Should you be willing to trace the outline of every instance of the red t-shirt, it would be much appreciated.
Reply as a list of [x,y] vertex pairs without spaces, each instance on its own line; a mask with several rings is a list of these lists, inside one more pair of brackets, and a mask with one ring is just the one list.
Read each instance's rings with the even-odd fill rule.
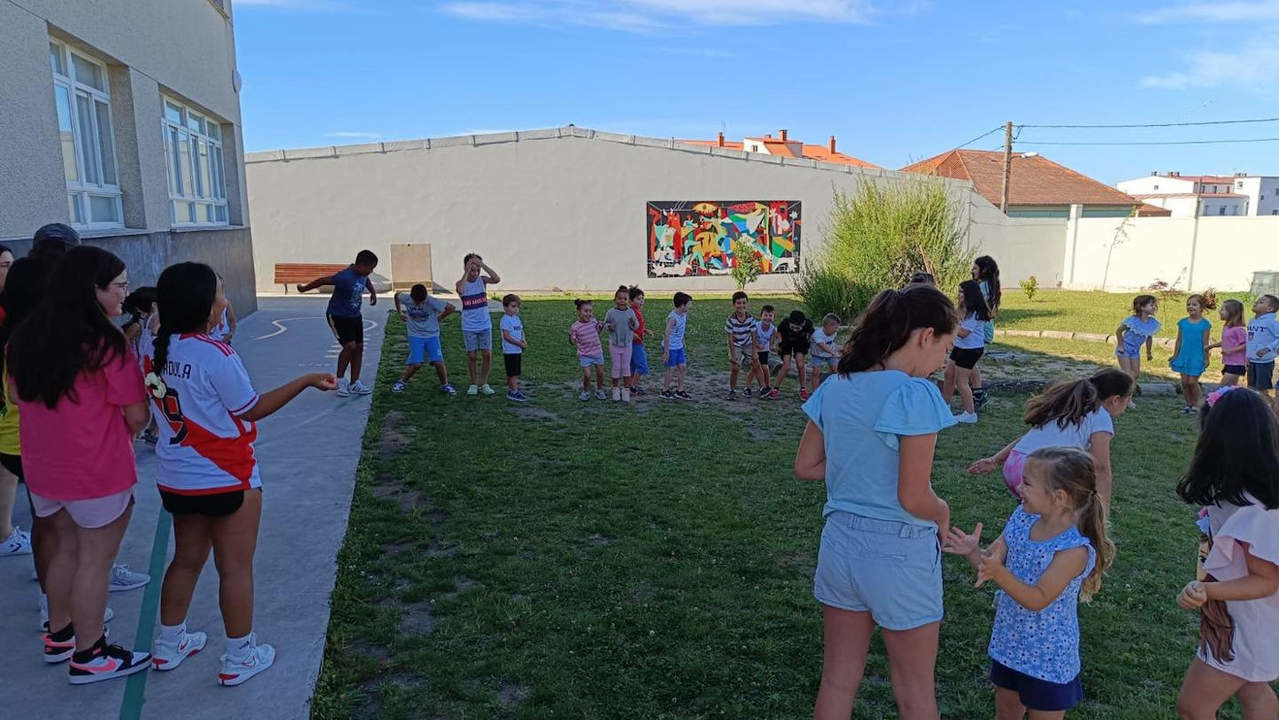
[[634,333],[634,342],[637,343],[643,344],[646,326],[645,320],[641,310],[632,306],[632,309],[638,320],[638,326]]
[[137,475],[132,438],[123,415],[123,407],[146,401],[144,383],[136,355],[129,349],[127,355],[114,357],[104,368],[79,374],[73,386],[73,397],[64,395],[52,410],[43,401],[29,402],[17,399],[22,417],[19,429],[25,478],[32,492],[48,500],[67,501],[94,499],[120,493],[136,484]]

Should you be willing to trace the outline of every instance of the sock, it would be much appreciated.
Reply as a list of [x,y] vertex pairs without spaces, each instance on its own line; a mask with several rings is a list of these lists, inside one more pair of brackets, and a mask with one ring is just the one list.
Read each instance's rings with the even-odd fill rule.
[[159,639],[164,642],[171,644],[177,644],[186,631],[185,621],[172,626],[161,624]]
[[100,649],[104,649],[106,644],[104,634],[87,650],[74,652],[72,658],[72,662],[77,663],[84,663],[89,662]]
[[72,624],[68,623],[66,627],[60,630],[50,633],[50,638],[55,641],[60,642],[65,642],[74,637],[74,629]]
[[40,609],[43,616],[47,617],[49,612],[48,607],[48,598],[47,594],[43,593],[39,593],[40,601]]
[[252,642],[253,634],[251,633],[242,637],[235,638],[227,637],[226,655],[233,659],[242,659],[248,655],[252,647]]

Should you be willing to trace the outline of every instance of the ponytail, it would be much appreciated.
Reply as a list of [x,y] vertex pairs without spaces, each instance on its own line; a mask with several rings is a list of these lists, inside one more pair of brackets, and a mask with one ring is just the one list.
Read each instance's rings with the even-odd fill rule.
[[153,342],[153,349],[150,372],[145,376],[145,386],[156,399],[163,399],[167,394],[168,389],[163,380],[163,371],[166,365],[169,346],[173,332],[162,323]]
[[203,333],[207,330],[211,313],[217,299],[219,278],[209,266],[192,262],[174,264],[164,270],[157,281],[156,290],[160,324],[153,342],[152,367],[145,379],[146,385],[154,397],[161,399],[167,395],[168,390],[163,378],[173,334],[192,333]]
[[1108,513],[1105,505],[1094,488],[1080,517],[1079,530],[1091,543],[1096,553],[1094,567],[1081,586],[1080,597],[1084,602],[1089,602],[1096,593],[1100,590],[1104,573],[1113,563],[1116,553],[1116,546],[1106,533],[1108,522]]
[[1055,383],[1027,402],[1023,418],[1025,423],[1033,427],[1043,426],[1054,420],[1062,430],[1072,424],[1078,424],[1088,415],[1096,411],[1106,399],[1116,396],[1126,397],[1132,392],[1133,382],[1132,377],[1117,369],[1109,368],[1097,372],[1089,378],[1075,381],[1062,381]]
[[1088,539],[1095,552],[1094,566],[1081,585],[1080,599],[1087,603],[1100,589],[1104,573],[1113,563],[1117,549],[1107,534],[1108,511],[1096,489],[1096,475],[1093,460],[1090,454],[1078,448],[1068,447],[1045,447],[1032,452],[1027,458],[1027,468],[1033,463],[1037,479],[1041,479],[1049,492],[1064,491],[1078,516],[1077,527],[1080,533]]
[[915,329],[930,328],[937,337],[954,333],[956,321],[955,307],[947,296],[934,287],[923,285],[911,285],[901,290],[888,289],[877,294],[857,323],[839,361],[838,372],[842,376],[877,368],[891,355],[906,344]]

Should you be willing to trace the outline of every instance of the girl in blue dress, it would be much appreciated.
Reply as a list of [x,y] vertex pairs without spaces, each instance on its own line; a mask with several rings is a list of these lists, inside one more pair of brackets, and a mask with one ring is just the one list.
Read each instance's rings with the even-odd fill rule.
[[1177,321],[1178,333],[1174,353],[1169,366],[1181,375],[1181,382],[1185,404],[1180,411],[1185,414],[1195,414],[1202,396],[1199,380],[1207,366],[1210,343],[1211,322],[1203,316],[1203,312],[1216,308],[1215,296],[1210,291],[1207,295],[1194,293],[1187,300],[1187,316]]
[[980,548],[981,523],[969,534],[952,527],[945,551],[966,556],[977,571],[977,587],[989,579],[998,585],[995,619],[988,651],[991,661],[991,679],[996,687],[996,710],[998,719],[1024,718],[1028,709],[1033,720],[1057,720],[1082,700],[1078,599],[1089,600],[1100,588],[1102,576],[1114,560],[1115,547],[1107,535],[1106,505],[1098,495],[1092,456],[1079,448],[1047,447],[1033,451],[1026,459],[1021,487],[1022,503],[1012,514],[999,537],[987,549]]
[[824,634],[823,671],[814,714],[815,720],[848,720],[864,673],[871,636],[878,625],[892,668],[892,684],[901,718],[938,718],[934,677],[942,609],[941,541],[948,534],[950,510],[930,485],[937,432],[956,423],[930,375],[943,365],[958,322],[952,302],[935,287],[912,285],[900,290],[885,290],[877,295],[855,328],[834,375],[819,385],[803,408],[808,420],[794,464],[797,479],[824,480],[828,491],[813,594],[822,606]]
[[[1116,355],[1120,368],[1127,373],[1136,381],[1141,372],[1141,350],[1144,343],[1147,360],[1152,360],[1153,337],[1161,327],[1160,322],[1154,317],[1157,310],[1157,300],[1153,295],[1144,294],[1134,297],[1132,305],[1132,314],[1119,325],[1115,332],[1117,343]],[[1129,407],[1135,407],[1130,400]]]

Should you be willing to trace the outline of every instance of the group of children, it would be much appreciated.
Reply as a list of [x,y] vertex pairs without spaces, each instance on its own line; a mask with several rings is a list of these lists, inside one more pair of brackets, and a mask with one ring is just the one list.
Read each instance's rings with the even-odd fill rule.
[[[799,396],[802,402],[809,398],[808,382],[810,378],[814,388],[834,370],[839,354],[835,337],[839,330],[840,318],[833,313],[824,315],[821,328],[816,328],[800,309],[793,310],[781,323],[775,323],[776,312],[773,305],[765,304],[761,308],[758,320],[749,313],[749,297],[744,291],[738,291],[732,297],[734,309],[725,322],[730,368],[728,400],[736,400],[739,375],[744,368],[748,372],[743,393],[748,398],[753,397],[752,382],[758,382],[759,398],[778,399],[782,382],[789,374],[793,363],[799,381]],[[778,354],[780,362],[774,374],[770,360],[773,352]]]

